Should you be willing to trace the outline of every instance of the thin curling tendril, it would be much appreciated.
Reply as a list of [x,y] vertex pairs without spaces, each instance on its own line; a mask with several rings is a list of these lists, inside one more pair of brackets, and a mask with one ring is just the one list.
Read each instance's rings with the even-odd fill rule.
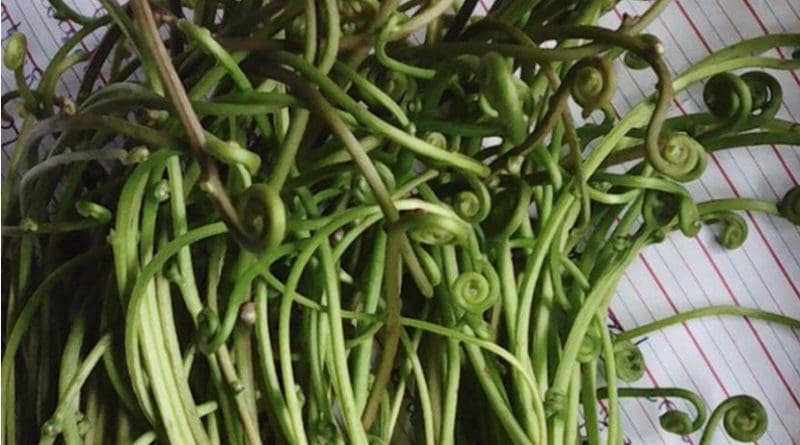
[[764,122],[774,117],[782,105],[783,91],[780,83],[775,77],[768,73],[760,71],[750,71],[742,74],[740,77],[749,87],[752,100],[752,110],[758,112],[758,123]]
[[471,189],[459,191],[453,198],[453,207],[456,214],[465,220],[470,223],[479,223],[486,219],[490,214],[492,201],[489,190],[484,183],[473,175],[465,175],[467,185],[469,185]]
[[712,138],[722,133],[735,131],[743,125],[750,116],[753,108],[753,100],[751,96],[751,88],[741,77],[731,73],[720,73],[710,78],[705,85],[703,92],[703,99],[710,112],[721,121],[717,127],[703,134],[702,138]]
[[[691,391],[681,388],[639,388],[628,387],[617,389],[618,397],[645,397],[649,398],[664,397],[675,397],[683,399],[687,401],[694,407],[696,414],[693,420],[686,412],[674,409],[665,412],[659,418],[660,425],[667,431],[679,435],[687,435],[699,430],[704,425],[707,418],[707,411],[706,406],[702,399],[696,394]],[[607,396],[608,388],[599,388],[597,394],[599,399],[605,399]]]
[[687,134],[683,133],[675,133],[665,138],[661,149],[661,153],[664,161],[663,168],[670,170],[661,172],[674,179],[683,182],[688,182],[698,178],[703,172],[707,164],[707,154],[705,148],[696,140]]
[[748,226],[743,217],[733,212],[716,212],[711,214],[702,216],[704,220],[709,223],[718,223],[722,225],[722,229],[716,234],[716,239],[719,244],[726,249],[737,249],[743,245],[748,235]]
[[682,195],[675,195],[657,190],[648,190],[645,194],[642,210],[643,217],[646,223],[659,230],[670,227],[676,219],[683,234],[687,236],[693,236],[697,234],[701,228],[699,211],[695,203],[688,196]]
[[478,271],[465,272],[459,275],[455,282],[451,286],[453,296],[456,304],[467,312],[474,314],[480,314],[492,307],[498,299],[500,291],[500,284],[497,274],[488,262],[481,262],[480,266]]
[[616,77],[610,61],[606,58],[592,57],[580,60],[573,68],[575,73],[569,86],[569,90],[573,99],[583,110],[583,118],[588,117],[592,112],[608,103],[616,91]]
[[752,442],[758,440],[766,431],[768,423],[766,410],[761,402],[751,396],[743,395],[739,395],[728,398],[724,401],[713,411],[706,427],[700,440],[700,445],[710,445],[716,430],[721,419],[726,433],[732,438],[740,442]]
[[284,238],[287,228],[285,207],[280,197],[272,188],[265,184],[253,184],[244,191],[238,200],[237,207],[242,223],[246,229],[246,235],[253,248],[260,251],[278,246]]

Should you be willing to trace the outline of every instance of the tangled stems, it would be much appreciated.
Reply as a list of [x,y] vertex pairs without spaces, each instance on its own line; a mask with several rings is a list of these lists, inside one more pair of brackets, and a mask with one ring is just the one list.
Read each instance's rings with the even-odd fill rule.
[[393,71],[398,72],[414,77],[426,79],[431,79],[437,74],[433,70],[416,67],[400,62],[389,57],[385,51],[385,47],[390,34],[397,29],[403,16],[402,14],[394,14],[389,19],[382,29],[378,34],[375,48],[377,60],[387,68]]
[[[191,393],[178,377],[183,374],[177,369],[178,363],[174,355],[171,361],[167,359],[169,344],[163,344],[164,329],[157,320],[152,320],[159,312],[154,306],[156,296],[160,291],[157,283],[164,280],[157,275],[162,269],[167,259],[180,252],[190,242],[224,232],[222,224],[208,226],[181,236],[164,250],[160,250],[151,260],[156,212],[153,207],[159,203],[155,196],[145,198],[142,194],[147,184],[153,185],[164,170],[166,161],[155,155],[134,171],[142,180],[133,181],[123,190],[121,202],[125,202],[125,195],[131,194],[130,203],[145,202],[118,215],[116,239],[112,242],[118,263],[117,274],[120,293],[129,299],[127,304],[125,332],[126,360],[136,396],[146,413],[153,419],[153,404],[149,397],[143,374],[145,370],[154,378],[153,391],[155,403],[161,411],[167,410],[170,416],[179,416],[180,422],[165,423],[167,437],[179,440],[194,440],[202,443],[208,440],[199,422],[192,400]],[[142,215],[141,246],[136,250],[136,241],[133,237],[138,224],[123,225],[128,218],[137,221],[140,211]],[[133,272],[138,269],[140,260],[144,262],[150,260],[134,281]],[[143,364],[141,360],[139,348],[142,344]]]
[[[191,231],[179,237],[160,249],[158,253],[147,263],[133,285],[127,305],[125,332],[125,354],[131,379],[134,384],[134,392],[139,402],[145,406],[149,405],[143,391],[147,391],[143,384],[137,382],[143,382],[142,367],[138,359],[140,340],[140,336],[144,337],[141,327],[146,326],[143,315],[143,310],[146,306],[149,294],[146,290],[150,285],[153,278],[170,258],[180,252],[183,247],[199,240],[224,233],[226,228],[221,224],[212,224]],[[154,391],[156,395],[156,400],[161,410],[169,410],[178,408],[174,401],[169,401],[166,391],[155,386]],[[171,437],[195,434],[187,431],[179,432],[180,425],[171,425],[167,421],[167,434]],[[157,363],[149,366],[149,372],[154,374]],[[172,408],[167,408],[168,403],[172,403]],[[176,414],[185,417],[186,413]],[[168,384],[165,380],[162,384]],[[159,377],[168,379],[170,377]],[[147,347],[142,348],[147,351]]]
[[[308,110],[293,110],[290,116],[291,122],[287,131],[282,149],[279,155],[269,184],[277,189],[281,189],[288,176],[293,163],[302,142],[302,134],[308,127],[310,114]],[[335,59],[338,48],[340,35],[339,26],[339,15],[333,2],[329,0],[324,4],[327,12],[327,30],[325,51],[320,58],[319,66],[321,73],[327,74],[335,63]],[[316,21],[313,2],[306,2],[306,43],[304,53],[304,59],[311,62],[315,56],[316,50]]]
[[387,387],[400,340],[400,317],[401,303],[400,296],[402,285],[401,281],[402,271],[402,265],[399,259],[402,240],[403,226],[399,225],[390,229],[388,234],[385,258],[384,289],[387,315],[384,327],[384,340],[381,360],[377,370],[371,392],[367,400],[362,418],[362,423],[364,430],[369,431],[372,424],[375,420],[383,393]]
[[522,143],[527,132],[527,119],[523,111],[521,99],[518,93],[512,69],[504,58],[497,53],[488,53],[481,58],[478,75],[481,85],[481,91],[497,114],[505,133],[505,138],[510,144],[515,145]]
[[[566,393],[571,372],[576,363],[583,337],[586,333],[596,312],[606,308],[610,302],[611,291],[613,284],[629,262],[632,261],[634,252],[637,252],[646,239],[647,232],[644,232],[632,245],[618,264],[611,266],[607,274],[587,296],[585,301],[575,318],[566,341],[562,357],[557,366],[550,391]],[[564,416],[556,416],[554,420],[556,430],[563,430]]]
[[42,436],[39,442],[40,445],[46,445],[54,443],[58,435],[63,429],[62,420],[65,415],[65,410],[72,409],[72,402],[78,395],[81,388],[103,355],[110,346],[112,338],[106,333],[97,343],[87,355],[84,361],[76,371],[75,375],[72,380],[64,390],[61,395],[59,404],[52,416],[42,427]]
[[[67,261],[49,275],[30,296],[12,328],[3,352],[3,363],[10,363],[20,344],[23,336],[26,332],[36,312],[54,287],[69,276],[73,271],[84,265],[102,258],[108,254],[108,248],[91,251]],[[3,365],[2,374],[2,385],[5,392],[9,389],[12,367]],[[8,412],[9,407],[5,407],[4,411]]]
[[286,72],[277,72],[278,77],[288,80],[294,86],[300,90],[314,105],[315,109],[325,120],[342,142],[364,177],[381,209],[391,222],[398,218],[397,210],[392,202],[385,184],[376,168],[353,134],[335,113],[331,105],[316,91],[306,85],[299,79]]
[[[387,189],[376,168],[353,134],[344,124],[334,111],[332,106],[314,89],[310,88],[301,81],[289,73],[276,70],[275,74],[279,77],[287,80],[294,86],[301,90],[308,100],[312,102],[316,112],[320,114],[335,134],[342,142],[364,177],[387,220],[391,223],[397,222],[399,216],[398,211],[391,199]],[[416,283],[425,295],[430,295],[432,291],[430,284],[421,269],[419,262],[406,239],[406,235],[402,234],[401,246],[404,259]]]
[[[649,38],[635,39],[620,32],[616,32],[594,27],[577,26],[573,27],[554,27],[541,33],[538,37],[542,39],[553,38],[591,38],[630,50],[649,63],[658,77],[657,90],[657,95],[647,128],[647,134],[645,140],[645,145],[649,162],[660,172],[668,176],[675,174],[674,159],[665,159],[666,154],[672,157],[672,153],[662,153],[663,149],[659,142],[662,125],[673,96],[673,88],[668,69],[662,58],[664,48],[658,40]],[[604,74],[600,71],[582,70],[582,76],[595,85],[592,89],[596,91],[604,91],[595,79],[600,79],[596,73]],[[554,57],[556,53],[560,55],[572,54],[570,49],[555,49],[545,60],[562,60],[558,57]],[[604,82],[608,83],[612,80],[608,78]],[[568,56],[564,60],[570,60]]]
[[197,316],[198,346],[201,351],[207,354],[215,353],[234,331],[238,318],[241,305],[245,303],[248,291],[253,280],[258,276],[262,274],[264,269],[279,258],[288,254],[293,246],[289,245],[283,245],[276,249],[273,249],[244,273],[242,279],[238,281],[232,290],[227,309],[220,320],[213,308],[204,308]]
[[483,165],[460,153],[451,153],[413,136],[387,123],[359,105],[333,82],[301,58],[287,52],[281,52],[276,55],[277,60],[296,69],[319,87],[321,91],[328,95],[337,103],[363,123],[371,128],[376,132],[397,143],[420,156],[444,163],[482,177],[486,176],[488,169]]
[[[338,215],[322,229],[316,232],[308,241],[298,256],[286,281],[286,288],[281,300],[279,318],[279,333],[281,370],[290,416],[296,437],[303,443],[306,443],[304,427],[301,417],[299,402],[295,389],[295,382],[291,362],[291,354],[289,338],[289,325],[291,314],[291,306],[294,299],[295,290],[299,282],[303,270],[313,254],[332,232],[366,212],[377,210],[373,209],[355,209]],[[338,380],[337,386],[343,398],[343,407],[348,423],[348,431],[353,441],[365,441],[363,430],[355,408],[355,401],[350,388],[344,385],[349,381],[349,373],[341,361],[336,365],[334,378]],[[337,308],[332,308],[331,318],[338,319]],[[335,354],[341,354],[338,360],[345,360],[344,353],[336,350]],[[332,329],[341,330],[341,322],[335,326],[331,325]],[[332,278],[329,270],[326,274],[328,280]]]
[[[334,387],[344,410],[350,410],[349,414],[345,412],[344,416],[347,434],[351,443],[366,445],[367,441],[365,432],[355,409],[355,400],[348,368],[341,314],[341,304],[338,285],[333,264],[329,245],[323,244],[321,251],[321,261],[326,280],[326,292],[328,300],[328,319],[332,342]],[[400,264],[399,254],[399,248],[393,260],[395,266]],[[399,282],[394,303],[386,303],[397,305],[399,301]],[[385,323],[389,324],[397,322],[390,317]],[[392,308],[395,312],[399,312],[399,308]]]
[[362,94],[377,102],[392,114],[400,125],[408,129],[413,133],[413,126],[405,112],[390,95],[385,92],[351,68],[345,64],[338,62],[334,65],[334,71],[342,74],[355,84],[355,86],[361,90]]
[[[491,341],[483,340],[467,333],[451,329],[440,325],[419,320],[402,317],[400,321],[402,325],[454,339],[469,345],[466,349],[471,360],[475,362],[476,369],[487,370],[487,361],[479,349],[483,349],[501,358],[514,368],[519,374],[527,392],[531,395],[531,401],[540,439],[546,442],[545,414],[543,402],[532,376],[525,367],[509,352]],[[536,440],[527,436],[507,409],[502,401],[502,397],[494,383],[484,374],[481,378],[480,384],[486,392],[490,402],[497,409],[500,420],[508,429],[507,433],[515,443],[528,443]]]
[[[159,37],[152,11],[147,0],[134,0],[133,5],[134,14],[144,27],[143,37],[150,56],[155,62],[169,98],[185,129],[193,155],[201,166],[202,174],[199,187],[215,205],[233,234],[242,245],[251,250],[260,251],[274,236],[268,235],[265,243],[263,233],[251,234],[243,224],[222,184],[216,167],[206,154],[207,146],[207,138],[197,117],[192,110],[190,102],[176,71],[170,60],[163,43]],[[249,220],[248,224],[251,228],[258,226]]]
[[767,428],[767,413],[761,402],[751,396],[739,395],[728,398],[714,409],[700,440],[700,445],[709,445],[721,419],[726,433],[739,442],[752,442],[758,440],[765,432]]
[[542,118],[534,131],[521,143],[497,158],[491,164],[494,171],[508,168],[510,161],[526,156],[539,145],[550,132],[562,115],[568,95],[572,95],[579,104],[586,106],[585,111],[589,112],[610,98],[610,94],[613,93],[613,72],[607,63],[595,58],[586,58],[578,62],[571,67],[564,80],[549,100],[547,112]]

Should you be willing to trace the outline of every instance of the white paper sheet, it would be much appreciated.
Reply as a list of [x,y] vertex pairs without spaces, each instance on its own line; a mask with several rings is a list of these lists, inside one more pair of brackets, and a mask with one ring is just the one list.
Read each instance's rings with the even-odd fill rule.
[[[749,213],[750,235],[743,248],[730,252],[717,247],[711,230],[704,228],[697,238],[669,237],[663,244],[646,249],[621,280],[609,322],[624,330],[683,310],[715,304],[738,304],[774,311],[800,318],[800,230],[785,221]],[[787,445],[800,443],[800,334],[757,321],[747,321],[737,318],[706,318],[664,330],[647,338],[642,347],[647,360],[647,375],[640,385],[686,387],[703,395],[711,408],[730,395],[749,394],[762,400],[770,416],[770,426],[759,444]],[[800,3],[796,0],[675,0],[649,30],[664,41],[671,70],[678,72],[712,52],[741,39],[771,33],[800,32]],[[800,179],[800,147],[769,146],[712,155],[705,175],[688,187],[698,199],[742,196],[777,200]],[[70,23],[55,21],[47,0],[6,0],[2,2],[2,41],[16,28],[28,36],[30,50],[26,70],[36,77],[63,40],[76,30]],[[668,408],[670,401],[636,399],[623,401],[626,443],[639,445],[697,443],[699,437],[680,438],[661,431],[657,416]],[[653,78],[646,74],[628,72],[619,66],[619,92],[613,102],[618,113],[624,113],[653,90]],[[785,92],[780,116],[797,121],[800,116],[800,72],[779,74]],[[676,96],[674,114],[694,113],[702,109],[701,89],[696,86]],[[624,0],[603,21],[609,26],[617,26],[622,14],[642,12],[650,2]],[[11,125],[2,129],[3,161],[16,136],[16,126]],[[88,16],[99,8],[94,0],[66,0]],[[68,92],[81,73],[74,71],[66,75],[60,89]],[[3,70],[3,92],[12,88],[13,77]],[[734,443],[720,432],[713,443]],[[86,50],[90,50],[98,39],[88,39]],[[487,8],[492,2],[483,0],[478,8]],[[785,52],[779,57],[792,57]]]

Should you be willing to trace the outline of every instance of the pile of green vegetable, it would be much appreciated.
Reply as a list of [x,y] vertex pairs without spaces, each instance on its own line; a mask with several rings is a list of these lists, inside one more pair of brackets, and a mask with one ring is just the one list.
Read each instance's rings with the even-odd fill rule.
[[[2,433],[5,443],[347,444],[620,444],[620,397],[686,398],[694,412],[671,410],[660,416],[661,427],[677,435],[701,434],[700,443],[709,444],[720,423],[736,441],[756,441],[768,427],[761,402],[740,394],[709,411],[700,396],[684,389],[636,387],[646,367],[635,339],[671,324],[709,315],[746,316],[799,329],[800,321],[758,310],[727,306],[691,311],[616,335],[607,328],[604,318],[619,277],[641,250],[677,232],[694,237],[703,224],[713,224],[723,247],[741,246],[748,228],[739,211],[766,212],[800,224],[800,188],[794,187],[779,204],[747,197],[696,202],[683,185],[701,176],[710,152],[760,144],[800,145],[799,124],[775,117],[782,100],[781,84],[767,71],[800,68],[799,56],[784,60],[763,55],[776,48],[799,48],[800,34],[776,34],[751,39],[717,52],[673,78],[665,65],[663,44],[643,30],[669,3],[656,0],[642,16],[625,18],[618,30],[595,25],[613,0],[508,0],[495,2],[487,16],[474,16],[477,0],[220,0],[100,1],[106,9],[99,17],[84,17],[58,0],[49,0],[60,17],[81,25],[55,54],[35,87],[25,84],[26,37],[16,33],[5,47],[4,65],[16,75],[18,90],[3,93],[3,119],[21,113],[20,134],[6,167],[2,195],[3,285]],[[651,96],[623,116],[615,116],[609,102],[616,90],[614,61],[619,58],[631,69],[650,70],[655,83]],[[673,94],[701,81],[707,112],[667,118]],[[57,97],[59,78],[72,68],[83,73],[73,97]],[[89,35],[102,35],[92,52],[76,50]],[[608,429],[599,428],[599,401],[608,409]]]

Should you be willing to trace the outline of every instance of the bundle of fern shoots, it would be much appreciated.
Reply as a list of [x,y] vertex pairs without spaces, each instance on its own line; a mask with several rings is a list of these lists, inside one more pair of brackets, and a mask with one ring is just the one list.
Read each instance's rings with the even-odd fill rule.
[[[763,212],[778,218],[781,231],[800,224],[800,187],[789,189],[779,203],[744,196],[699,202],[687,190],[716,152],[761,144],[800,145],[800,125],[777,116],[783,96],[776,72],[800,68],[800,34],[774,34],[749,39],[718,51],[673,76],[664,59],[664,43],[644,30],[670,2],[655,0],[640,16],[624,16],[617,29],[597,25],[616,3],[609,0],[498,0],[481,16],[475,0],[134,0],[101,0],[102,12],[89,18],[60,0],[49,0],[57,18],[76,26],[33,85],[27,83],[26,36],[17,32],[6,41],[3,62],[17,80],[16,90],[3,92],[3,118],[20,129],[4,171],[2,198],[2,436],[6,444],[444,444],[622,444],[620,398],[654,397],[688,401],[660,414],[660,426],[670,433],[710,444],[718,429],[738,441],[756,441],[768,428],[766,409],[753,396],[735,395],[712,409],[693,391],[639,384],[647,366],[637,339],[668,326],[707,316],[748,317],[798,330],[800,321],[754,308],[715,306],[685,312],[622,332],[607,327],[606,316],[620,278],[642,250],[673,236],[694,236],[707,224],[725,249],[741,247],[748,230],[741,212]],[[617,71],[642,70],[649,96],[621,115],[612,107]],[[677,92],[702,84],[703,112],[672,117],[669,109]],[[65,94],[60,85],[66,73],[79,72],[80,84]],[[780,47],[795,57],[771,56]]]

